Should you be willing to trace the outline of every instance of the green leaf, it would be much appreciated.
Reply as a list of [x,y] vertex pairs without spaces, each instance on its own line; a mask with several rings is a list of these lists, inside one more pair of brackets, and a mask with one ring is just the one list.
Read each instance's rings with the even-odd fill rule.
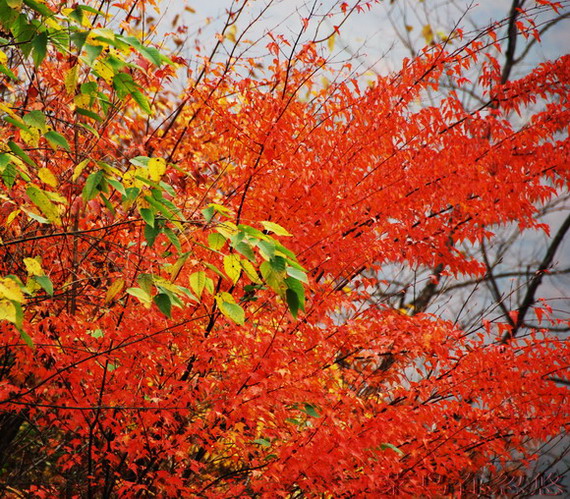
[[37,169],[37,165],[17,144],[12,141],[8,141],[8,145],[11,151],[17,156],[24,161],[29,165]]
[[292,236],[292,234],[288,232],[288,231],[278,224],[273,222],[267,221],[263,221],[259,222],[261,223],[266,231],[272,232],[280,236]]
[[405,454],[402,450],[392,444],[388,443],[383,443],[379,446],[381,450],[385,450],[390,449],[394,451],[401,456],[404,456]]
[[249,260],[252,262],[255,262],[255,255],[250,245],[245,242],[239,242],[233,246],[237,252],[238,252],[244,256]]
[[102,16],[105,17],[105,14],[101,11],[90,6],[86,5],[78,5],[77,8],[78,9],[89,12],[89,13],[94,14],[98,16]]
[[287,287],[287,291],[294,292],[297,296],[298,304],[298,308],[305,312],[305,290],[301,282],[291,277],[285,278],[285,283]]
[[283,274],[285,273],[286,263],[284,258],[279,256],[275,256],[274,258],[270,259],[269,263],[274,271],[278,273]]
[[210,233],[208,236],[208,244],[210,248],[216,251],[220,250],[225,244],[226,240],[226,238],[220,234],[218,233]]
[[3,168],[1,173],[2,179],[6,187],[10,188],[14,185],[17,175],[17,171],[14,165],[10,162]]
[[125,194],[123,195],[122,202],[125,203],[130,203],[134,202],[137,197],[138,197],[140,193],[140,189],[136,187],[129,187],[125,189]]
[[24,211],[28,216],[30,219],[40,222],[38,223],[47,224],[51,222],[48,219],[41,216],[23,207],[21,207],[22,211]]
[[82,191],[82,196],[85,201],[89,201],[95,198],[99,194],[100,190],[100,184],[104,177],[104,171],[100,170],[96,172],[89,175],[86,180],[84,187]]
[[[22,309],[22,304],[17,302],[18,301],[12,301],[13,306],[16,310],[16,322],[14,323],[20,332],[20,333],[23,332],[24,315],[24,311]],[[27,335],[29,339],[30,338],[30,342],[33,340]],[[29,342],[28,345],[30,344]]]
[[142,218],[147,224],[154,228],[155,224],[154,212],[151,210],[147,208],[140,208],[139,211]]
[[171,243],[175,246],[178,251],[181,252],[182,250],[180,242],[178,237],[174,231],[168,227],[163,227],[163,232],[167,237]]
[[33,50],[32,54],[32,58],[35,67],[39,67],[45,58],[47,53],[47,49],[48,37],[45,31],[38,34],[32,39],[31,43]]
[[219,276],[223,278],[224,279],[226,279],[226,277],[215,265],[205,262],[204,263],[204,264],[207,268],[211,270]]
[[103,330],[99,329],[95,329],[95,330],[88,331],[88,334],[94,338],[96,338],[96,339],[104,337],[104,333]]
[[3,120],[15,126],[20,129],[29,133],[29,127],[22,121],[6,115],[2,117]]
[[30,41],[33,39],[36,34],[36,29],[29,21],[25,14],[21,13],[11,22],[10,29],[14,37],[16,42],[20,44],[20,48],[25,57],[28,57],[32,48]]
[[140,288],[136,288],[132,287],[126,290],[127,293],[137,298],[142,302],[146,304],[152,303],[151,302],[152,298],[151,297],[149,293],[148,293],[144,290]]
[[182,254],[173,265],[170,266],[169,271],[170,275],[170,279],[173,283],[176,280],[179,275],[181,270],[188,258],[190,254],[189,252]]
[[143,290],[150,296],[152,288],[154,281],[152,274],[145,273],[141,273],[137,278],[137,281],[142,290]]
[[34,348],[33,340],[31,338],[25,331],[22,327],[18,327],[17,325],[17,328],[20,333],[20,335],[22,339],[30,348]]
[[[156,210],[160,212],[178,228],[183,229],[178,219],[182,217],[178,214],[177,208],[167,201],[163,199],[157,200],[155,196],[145,196],[145,200]],[[153,188],[153,193],[155,190]]]
[[0,64],[0,73],[4,74],[6,76],[14,81],[18,81],[18,79],[14,73],[7,67],[3,64]]
[[116,180],[116,179],[106,178],[107,182],[119,192],[122,196],[126,195],[126,191],[122,183]]
[[307,284],[308,283],[308,279],[306,273],[302,271],[292,267],[288,266],[286,269],[286,272],[288,276],[292,277],[297,280]]
[[310,416],[315,418],[319,418],[321,417],[318,413],[315,408],[316,407],[311,404],[305,403],[304,405],[304,409],[300,409],[304,412]]
[[260,445],[264,447],[269,447],[271,446],[271,442],[265,439],[261,438],[258,438],[254,440],[253,443]]
[[[80,86],[80,92],[83,94],[91,95],[92,94],[96,94],[97,92],[97,82],[93,81],[87,81],[89,82],[82,83]],[[100,47],[93,47],[96,48],[100,52],[102,48]]]
[[50,222],[56,225],[61,225],[62,223],[57,207],[50,200],[46,193],[33,184],[26,189],[26,193],[34,205],[37,206],[40,210]]
[[53,296],[54,292],[53,284],[52,283],[48,276],[42,275],[40,276],[33,276],[33,278],[44,290],[48,295]]
[[144,236],[147,243],[149,247],[152,247],[154,243],[156,238],[160,233],[163,229],[157,225],[153,227],[147,224],[145,224],[144,231]]
[[161,54],[157,49],[153,47],[145,46],[136,38],[131,36],[127,37],[121,36],[117,36],[117,40],[118,39],[124,42],[130,46],[136,49],[137,51],[151,62],[157,66],[161,66],[163,62],[170,61],[166,57]]
[[86,123],[77,123],[77,126],[79,126],[82,128],[83,128],[88,131],[96,137],[99,138],[100,136],[96,129],[94,128],[90,125]]
[[159,309],[166,317],[171,318],[171,313],[172,305],[171,300],[168,294],[163,293],[159,293],[154,297],[154,301],[156,305],[157,305]]
[[54,131],[50,131],[44,134],[45,138],[55,150],[58,146],[70,152],[70,147],[66,139],[60,134]]
[[54,11],[53,13],[45,4],[38,2],[35,0],[23,0],[24,5],[25,4],[33,10],[37,12],[45,17],[50,17],[54,15]]
[[142,110],[146,113],[151,115],[152,111],[148,100],[140,91],[136,90],[132,92],[131,91],[131,96]]
[[219,305],[220,310],[222,314],[230,319],[234,322],[239,325],[243,325],[245,321],[245,313],[243,309],[238,304],[234,303],[229,303],[223,300]]
[[286,300],[290,311],[294,319],[298,318],[297,317],[300,304],[299,302],[299,298],[296,292],[288,288],[286,291]]
[[61,53],[68,50],[70,42],[70,38],[69,33],[62,29],[61,30],[53,31],[50,30],[49,35],[50,41],[54,46],[58,48]]
[[88,34],[86,31],[76,31],[70,35],[70,40],[80,52],[83,48],[86,42],[86,41]]
[[46,118],[43,112],[36,110],[32,110],[23,117],[24,122],[31,127],[34,127],[38,129],[43,133],[47,130],[46,122]]
[[6,0],[6,4],[13,9],[20,10],[23,2],[21,1],[23,0]]
[[285,285],[284,275],[278,272],[271,266],[269,262],[263,262],[260,267],[260,271],[264,280],[268,286],[276,292],[280,297],[285,297],[286,283]]
[[85,116],[99,122],[103,122],[103,118],[101,117],[96,113],[92,111],[83,108],[77,107],[74,111],[79,115]]
[[115,208],[108,198],[102,193],[101,192],[100,196],[109,212],[114,215],[116,214],[116,212]]
[[142,46],[139,50],[141,54],[156,66],[161,66],[164,61],[168,59],[159,52],[159,50],[154,47],[148,46]]
[[275,246],[276,252],[282,253],[289,261],[290,265],[300,269],[301,270],[305,270],[297,263],[297,259],[296,256],[293,252],[277,242],[277,241],[272,240]]
[[[85,44],[84,48],[85,52],[85,56],[83,59],[88,66],[92,66],[95,61],[102,51],[104,47],[98,45]],[[81,92],[86,93],[88,92],[84,92],[82,87]],[[96,87],[96,82],[89,82],[95,84]]]
[[206,223],[209,223],[213,217],[215,213],[214,208],[211,206],[209,206],[201,211],[204,217]]
[[200,298],[203,292],[204,288],[206,284],[206,276],[205,272],[201,271],[197,271],[189,276],[189,282],[192,289],[196,294]]
[[[4,1],[0,1],[0,25],[4,27],[6,30],[10,29],[14,21],[18,16],[19,9],[18,9],[17,5],[10,5],[10,3]],[[3,37],[2,43],[4,44],[9,42]],[[17,4],[18,0],[10,0],[12,3]]]
[[214,294],[214,283],[212,279],[209,277],[207,277],[206,276],[204,289],[210,293],[210,294]]
[[127,73],[121,73],[116,74],[113,78],[113,86],[119,98],[122,99],[133,92],[138,90],[138,85],[134,81],[131,76]]
[[261,240],[260,240],[256,242],[256,243],[262,255],[265,260],[269,260],[275,256],[275,245],[272,243],[267,241]]

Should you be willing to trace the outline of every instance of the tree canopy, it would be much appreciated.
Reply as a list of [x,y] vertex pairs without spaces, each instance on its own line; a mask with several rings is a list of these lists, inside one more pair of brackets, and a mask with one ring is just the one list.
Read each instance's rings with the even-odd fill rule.
[[[508,78],[495,52],[513,37],[540,38],[533,14],[561,7],[543,0],[523,11],[517,3],[507,19],[467,37],[458,27],[403,61],[398,71],[372,78],[330,56],[331,40],[348,16],[363,15],[378,2],[357,0],[299,11],[300,31],[291,37],[274,30],[261,39],[247,39],[256,20],[239,25],[249,2],[228,2],[227,21],[209,50],[193,47],[199,65],[190,64],[175,47],[178,34],[156,38],[152,1],[61,3],[40,0],[0,0],[1,50],[0,225],[0,490],[15,497],[137,497],[341,497],[386,494],[453,494],[476,480],[498,494],[538,455],[539,444],[565,431],[568,423],[568,342],[553,330],[570,324],[540,298],[539,288],[570,225],[568,218],[554,236],[540,267],[533,269],[519,304],[498,298],[501,314],[485,313],[474,327],[431,313],[428,307],[442,280],[485,279],[491,266],[472,249],[489,244],[508,223],[522,230],[550,230],[537,217],[542,206],[568,190],[570,56],[542,63],[518,79]],[[386,281],[383,270],[394,263],[411,270],[431,269],[410,300],[407,287],[394,291],[401,303],[376,298]],[[459,94],[469,86],[484,98],[480,105],[467,108]],[[338,23],[324,35],[327,17]]]

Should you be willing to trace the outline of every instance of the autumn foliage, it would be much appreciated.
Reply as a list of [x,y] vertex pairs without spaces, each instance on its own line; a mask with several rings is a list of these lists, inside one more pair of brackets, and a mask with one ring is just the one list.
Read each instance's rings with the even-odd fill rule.
[[[420,302],[401,310],[371,301],[387,264],[432,268],[432,290],[442,276],[483,276],[487,268],[461,248],[492,239],[497,228],[514,221],[522,229],[548,230],[533,217],[540,205],[567,188],[569,178],[570,60],[567,56],[541,65],[520,79],[502,82],[500,63],[488,54],[495,41],[491,30],[469,40],[458,32],[403,63],[399,71],[367,82],[348,65],[330,64],[326,41],[311,40],[312,17],[305,18],[296,43],[274,34],[256,45],[264,63],[239,54],[246,41],[229,28],[247,6],[236,1],[212,53],[195,69],[165,47],[149,43],[143,19],[153,2],[71,4],[36,0],[0,0],[1,71],[0,214],[0,482],[6,493],[45,497],[260,497],[377,497],[382,494],[450,494],[472,477],[504,475],[535,457],[536,444],[562,432],[570,417],[567,388],[550,378],[568,379],[569,344],[544,329],[521,329],[515,308],[500,322],[485,321],[474,331],[425,312]],[[454,91],[440,94],[436,104],[422,105],[425,92],[436,92],[443,80],[485,88],[486,104],[467,110]],[[337,15],[358,15],[367,3],[354,1],[337,5]],[[551,313],[535,299],[531,308],[546,329]],[[532,19],[521,13],[518,31],[533,37]],[[467,82],[474,66],[483,68],[480,80]],[[527,117],[516,125],[508,117],[514,112]],[[175,93],[185,72],[184,92]]]

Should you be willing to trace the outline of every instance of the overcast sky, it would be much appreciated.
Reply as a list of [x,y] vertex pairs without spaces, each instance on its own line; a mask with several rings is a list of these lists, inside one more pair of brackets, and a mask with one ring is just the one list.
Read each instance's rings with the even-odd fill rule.
[[[346,46],[345,58],[358,55],[360,61],[380,72],[384,72],[398,68],[402,57],[410,55],[395,34],[393,23],[404,33],[407,24],[411,40],[422,41],[422,29],[428,17],[434,31],[448,34],[457,22],[467,32],[475,26],[482,27],[507,16],[513,0],[481,0],[472,2],[468,0],[396,0],[392,2],[386,0],[374,6],[371,11],[354,15],[342,26],[335,44],[336,51]],[[254,39],[269,31],[293,38],[300,28],[300,18],[308,17],[311,6],[316,2],[318,15],[324,15],[336,2],[332,0],[274,0],[270,8],[248,33],[248,38]],[[185,11],[178,0],[163,0],[160,7],[168,10],[167,18],[172,18],[176,13],[180,14],[181,23],[189,25],[193,31],[202,28],[202,42],[207,44],[223,26],[231,0],[188,0],[187,5],[196,12]],[[540,47],[537,43],[527,60],[527,67],[534,66],[538,61],[556,57],[567,52],[570,45],[570,20],[566,19],[550,29],[544,36],[544,43]],[[267,4],[268,0],[249,0],[246,14],[241,17],[237,25],[239,34]],[[328,34],[334,25],[340,21],[340,15],[324,19],[318,36]],[[563,12],[570,14],[570,0],[564,0]],[[554,16],[549,12],[539,20],[545,22]],[[526,4],[534,5],[532,0]],[[521,40],[519,47],[524,46]]]

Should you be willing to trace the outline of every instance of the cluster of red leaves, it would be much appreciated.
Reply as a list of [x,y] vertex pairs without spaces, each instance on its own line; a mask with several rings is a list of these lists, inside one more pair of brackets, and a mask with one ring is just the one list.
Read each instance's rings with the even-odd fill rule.
[[[537,204],[552,197],[568,181],[569,57],[545,64],[520,80],[498,87],[499,74],[488,69],[489,105],[467,112],[453,93],[434,106],[419,105],[421,97],[446,77],[461,81],[481,46],[468,44],[452,53],[438,46],[405,63],[400,73],[376,79],[369,87],[338,72],[336,81],[324,88],[317,84],[316,72],[327,64],[314,44],[306,44],[292,59],[280,60],[278,51],[264,80],[248,80],[229,65],[210,65],[201,80],[191,82],[182,102],[170,102],[163,79],[174,73],[137,75],[142,86],[159,90],[155,105],[176,109],[175,120],[153,132],[155,124],[117,102],[117,118],[104,121],[97,137],[79,128],[72,97],[61,85],[74,61],[50,59],[37,71],[38,93],[16,93],[11,107],[26,106],[57,117],[72,152],[22,148],[56,175],[69,209],[62,214],[63,227],[51,229],[18,216],[3,232],[2,274],[26,275],[22,258],[40,255],[56,293],[28,299],[24,328],[35,344],[31,350],[10,323],[2,323],[1,411],[18,416],[36,432],[30,448],[49,464],[36,478],[34,494],[126,495],[147,491],[163,496],[286,496],[292,493],[346,495],[406,493],[431,495],[450,491],[469,476],[508,470],[511,460],[532,458],[532,444],[556,434],[568,421],[568,391],[547,380],[550,375],[565,376],[569,346],[540,332],[499,345],[491,334],[467,335],[453,324],[426,314],[411,315],[366,304],[383,264],[401,262],[414,266],[442,266],[448,274],[480,274],[485,268],[456,249],[462,241],[476,242],[492,237],[492,227],[512,221],[531,228]],[[175,310],[169,320],[153,305],[149,310],[123,291],[110,297],[107,289],[120,278],[130,287],[142,273],[158,275],[186,286],[190,275],[207,262],[222,268],[221,256],[208,249],[207,226],[199,211],[212,201],[232,209],[234,223],[278,222],[294,235],[287,242],[309,274],[306,311],[295,321],[272,290],[244,288],[252,283],[245,278],[236,283],[209,272],[218,289],[240,298],[248,320],[241,327],[221,316],[211,295]],[[139,155],[166,157],[173,165],[164,176],[176,191],[175,202],[189,222],[180,235],[182,250],[191,254],[175,275],[169,274],[178,257],[168,238],[161,234],[150,249],[137,213],[116,203],[113,213],[99,196],[87,202],[81,196],[89,169],[72,182],[73,167],[86,155],[126,171],[129,159]],[[540,98],[550,103],[517,129],[507,120],[508,112],[523,110]],[[25,202],[24,188],[15,184],[11,197]],[[15,455],[29,459],[28,448],[15,448]]]

